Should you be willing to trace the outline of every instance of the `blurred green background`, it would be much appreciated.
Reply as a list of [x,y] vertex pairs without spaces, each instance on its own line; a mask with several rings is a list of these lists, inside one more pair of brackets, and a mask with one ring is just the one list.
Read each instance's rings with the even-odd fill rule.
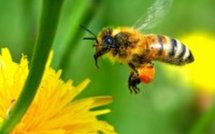
[[[101,1],[97,0],[66,0],[63,9],[54,45],[54,56],[52,65],[55,69],[59,69],[63,68],[63,72],[62,76],[64,80],[73,79],[75,85],[79,83],[86,78],[91,78],[91,83],[83,93],[79,97],[101,95],[111,95],[114,99],[113,103],[108,106],[112,112],[99,118],[107,121],[115,127],[117,132],[121,134],[179,134],[189,132],[203,111],[198,104],[198,86],[184,82],[183,77],[179,76],[175,73],[164,69],[166,65],[155,62],[156,74],[155,80],[150,84],[146,85],[140,84],[141,93],[136,95],[130,93],[127,86],[127,82],[130,71],[127,65],[122,65],[118,63],[112,63],[106,57],[99,60],[100,69],[96,68],[94,62],[93,55],[95,51],[92,47],[93,42],[82,40],[84,32],[78,25],[83,24],[97,34],[103,27],[110,26],[116,27],[119,26],[132,26],[147,10],[153,2],[153,0],[105,0]],[[36,38],[41,9],[41,0],[18,0],[14,1],[0,0],[0,44],[1,48],[8,47],[12,53],[14,60],[19,61],[22,53],[26,54],[31,58]],[[174,38],[182,36],[195,31],[204,31],[210,33],[215,34],[215,0],[175,0],[172,5],[167,14],[157,26],[151,30],[154,33],[167,35]],[[207,128],[206,133],[215,133],[215,129],[212,122]],[[168,76],[171,72],[174,77],[170,78]]]

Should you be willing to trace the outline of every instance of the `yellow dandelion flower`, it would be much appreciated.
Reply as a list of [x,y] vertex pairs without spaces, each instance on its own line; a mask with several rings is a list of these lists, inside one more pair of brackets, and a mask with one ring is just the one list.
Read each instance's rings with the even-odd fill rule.
[[203,32],[194,32],[196,33],[191,33],[183,36],[180,40],[186,44],[191,50],[194,56],[195,60],[193,63],[182,67],[177,67],[171,66],[167,68],[169,72],[169,70],[179,72],[183,78],[191,82],[199,88],[197,89],[205,89],[210,92],[215,90],[214,78],[215,74],[214,67],[215,69],[215,64],[214,60],[215,54],[215,35]]
[[[111,102],[112,98],[108,96],[92,97],[87,98],[83,99],[75,100],[74,99],[87,85],[89,83],[89,79],[87,79],[77,86],[73,86],[71,81],[65,82],[60,79],[61,71],[55,71],[49,67],[47,67],[41,83],[35,98],[34,99],[26,114],[24,115],[22,119],[16,126],[12,131],[11,134],[90,134],[102,132],[103,133],[110,134],[115,133],[114,128],[106,122],[98,120],[96,116],[110,112],[110,109],[96,110],[91,110],[94,108],[100,106],[105,105]],[[0,125],[6,119],[10,116],[10,110],[16,102],[17,97],[18,97],[23,87],[28,74],[28,62],[26,57],[22,56],[20,63],[13,62],[10,53],[7,49],[2,49],[2,52],[0,56]]]

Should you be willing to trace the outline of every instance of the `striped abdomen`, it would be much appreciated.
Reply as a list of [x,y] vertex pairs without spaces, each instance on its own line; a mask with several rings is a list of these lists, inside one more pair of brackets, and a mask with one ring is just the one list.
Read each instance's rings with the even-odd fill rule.
[[169,37],[161,35],[147,35],[149,36],[145,36],[148,44],[149,52],[150,53],[153,55],[153,59],[165,62],[172,64],[178,65],[182,65],[193,62],[194,60],[194,58],[191,52],[188,47],[187,47],[182,43],[176,39],[173,39]]

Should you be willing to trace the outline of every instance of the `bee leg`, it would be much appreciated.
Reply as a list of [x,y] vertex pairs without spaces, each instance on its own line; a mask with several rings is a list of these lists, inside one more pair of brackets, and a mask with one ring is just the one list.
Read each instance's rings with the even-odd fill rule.
[[136,73],[138,73],[138,72],[136,68],[132,63],[128,63],[129,67]]
[[98,61],[98,57],[95,53],[94,58],[95,64],[97,68],[98,70],[99,68]]
[[98,61],[99,56],[100,57],[109,51],[109,48],[104,48],[98,51],[94,54],[94,58],[96,67],[99,68]]
[[135,94],[139,93],[140,91],[138,87],[137,86],[141,81],[140,82],[139,75],[137,73],[131,72],[129,78],[128,82],[128,86],[130,91],[130,93],[135,92]]

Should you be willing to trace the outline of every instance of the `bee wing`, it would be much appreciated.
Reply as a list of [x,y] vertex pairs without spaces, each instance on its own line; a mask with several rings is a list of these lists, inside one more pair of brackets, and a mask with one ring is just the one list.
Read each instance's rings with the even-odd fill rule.
[[155,0],[153,4],[148,8],[146,12],[143,16],[139,18],[133,26],[133,28],[134,28],[140,31],[147,30],[153,28],[158,22],[159,24],[159,22],[164,16],[166,14],[172,3],[172,0]]

